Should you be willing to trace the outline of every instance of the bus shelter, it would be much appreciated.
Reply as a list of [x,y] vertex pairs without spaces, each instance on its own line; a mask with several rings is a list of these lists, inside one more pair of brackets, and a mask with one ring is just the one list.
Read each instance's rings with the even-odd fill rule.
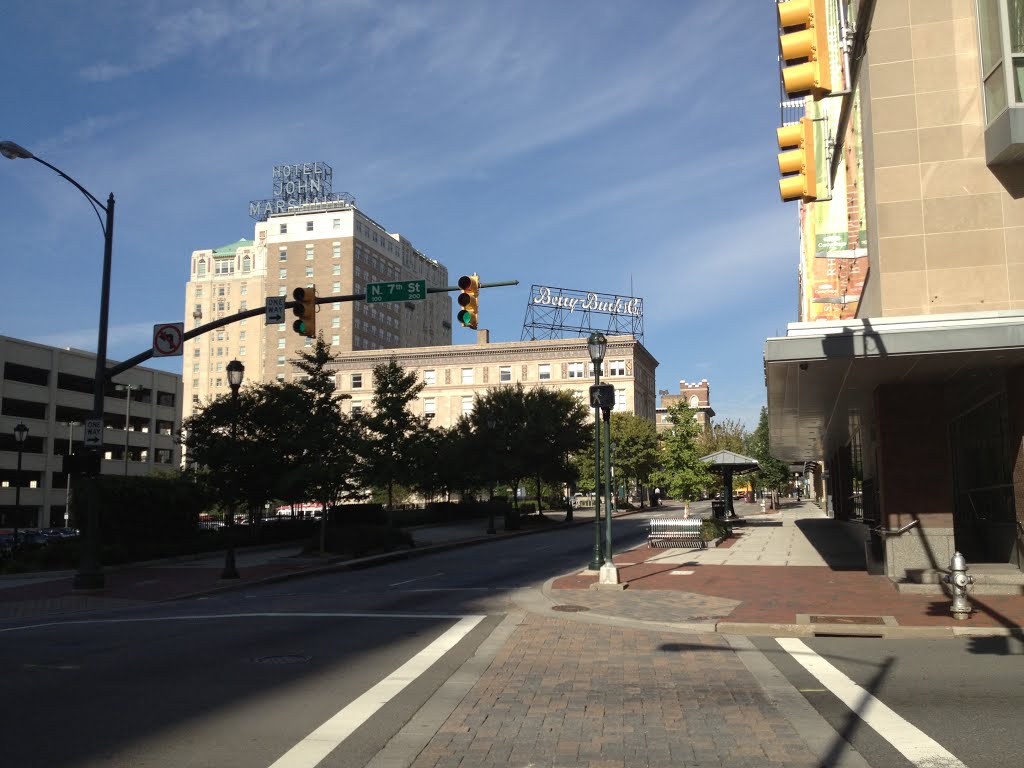
[[712,472],[722,478],[722,490],[725,506],[726,516],[731,517],[737,516],[733,504],[733,491],[732,484],[734,475],[755,471],[759,468],[758,460],[727,450],[721,450],[700,458]]

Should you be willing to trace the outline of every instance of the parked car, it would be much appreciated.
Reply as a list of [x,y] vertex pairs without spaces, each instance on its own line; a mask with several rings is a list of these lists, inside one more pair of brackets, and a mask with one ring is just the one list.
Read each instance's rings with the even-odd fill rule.
[[19,540],[18,544],[21,549],[35,549],[43,547],[49,544],[50,537],[41,532],[37,531],[35,532],[19,533]]

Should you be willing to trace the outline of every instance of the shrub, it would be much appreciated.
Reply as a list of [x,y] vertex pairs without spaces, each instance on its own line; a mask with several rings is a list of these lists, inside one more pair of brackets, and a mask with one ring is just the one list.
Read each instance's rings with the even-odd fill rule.
[[731,526],[723,521],[716,519],[707,519],[702,522],[701,529],[701,536],[704,541],[711,541],[720,538],[724,538],[731,535]]
[[[402,529],[383,526],[354,524],[342,526],[334,525],[327,527],[325,548],[328,553],[357,557],[391,551],[414,546],[411,533]],[[304,552],[309,553],[318,553],[320,548],[319,533],[307,543]]]

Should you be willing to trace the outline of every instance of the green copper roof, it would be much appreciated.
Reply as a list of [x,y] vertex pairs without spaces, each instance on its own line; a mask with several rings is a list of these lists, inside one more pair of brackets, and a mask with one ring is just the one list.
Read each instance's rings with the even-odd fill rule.
[[254,240],[247,240],[243,238],[236,242],[228,245],[222,246],[213,250],[213,256],[221,256],[234,255],[239,248],[250,247],[254,244]]

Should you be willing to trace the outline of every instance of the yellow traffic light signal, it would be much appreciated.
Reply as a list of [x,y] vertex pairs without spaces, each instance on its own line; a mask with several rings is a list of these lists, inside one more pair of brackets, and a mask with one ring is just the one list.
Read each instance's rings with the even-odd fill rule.
[[293,324],[293,330],[300,334],[311,338],[316,336],[316,324],[315,320],[316,308],[315,300],[316,295],[314,286],[304,288],[296,288],[293,292],[293,297],[299,303],[293,307],[293,311],[297,318]]
[[790,66],[784,66],[782,73],[784,88],[789,95],[797,95],[810,92],[816,100],[830,93],[833,89],[830,63],[826,14],[827,0],[789,0],[778,4],[779,25],[785,30],[792,30],[780,36],[781,54],[785,63],[797,60],[806,60]]
[[471,275],[464,275],[459,278],[458,285],[462,292],[457,300],[461,308],[457,314],[457,318],[463,327],[468,327],[472,329],[477,329],[478,317],[479,276],[475,273]]
[[778,128],[777,133],[779,148],[788,150],[778,154],[779,170],[783,177],[779,182],[781,197],[783,201],[802,199],[806,202],[817,199],[817,174],[814,131],[815,121],[804,116],[800,122]]

